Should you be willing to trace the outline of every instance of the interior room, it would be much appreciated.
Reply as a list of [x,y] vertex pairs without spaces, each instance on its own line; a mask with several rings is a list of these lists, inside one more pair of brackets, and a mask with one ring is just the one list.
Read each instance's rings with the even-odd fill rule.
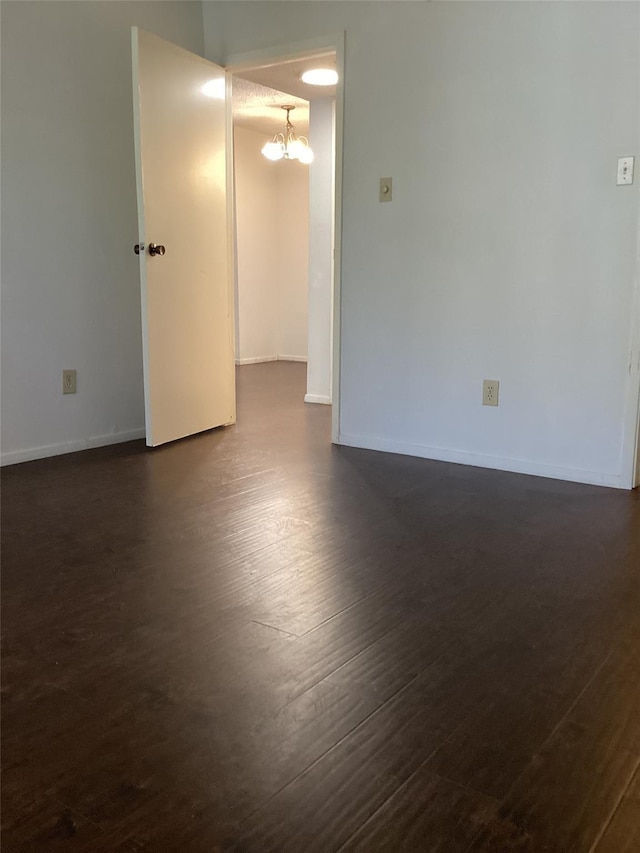
[[[236,344],[236,365],[245,365],[279,360],[306,362],[307,350],[309,166],[294,160],[268,161],[261,150],[283,126],[286,115],[280,106],[292,100],[291,96],[261,87],[260,92],[270,94],[268,127],[243,122],[235,103],[244,93],[242,80],[237,77],[234,81],[234,149],[237,279]],[[300,127],[303,110],[308,115],[308,102],[294,103],[296,125]],[[250,104],[258,85],[250,84]]]
[[[640,380],[640,3],[614,2],[288,2],[3,0],[0,4],[2,284],[1,334],[3,851],[279,851],[389,851],[619,853],[640,850],[640,506],[638,461]],[[286,93],[296,136],[308,136],[314,163],[267,161],[261,149],[277,154],[285,126],[279,95],[270,95],[268,130],[249,116],[252,93]],[[281,81],[302,59],[335,56],[336,92],[315,96]],[[234,219],[231,110],[236,85],[235,155],[248,169],[237,173]]]
[[[233,75],[234,189],[236,271],[235,276],[235,353],[237,366],[276,362],[297,362],[307,367],[273,366],[256,370],[265,380],[280,372],[301,387],[300,402],[331,404],[333,313],[333,239],[335,167],[335,52],[249,69]],[[302,158],[276,148],[274,160],[264,154],[265,146],[290,135],[290,148],[299,143],[305,146]],[[307,83],[303,78],[315,80],[321,70],[325,72],[319,83]]]

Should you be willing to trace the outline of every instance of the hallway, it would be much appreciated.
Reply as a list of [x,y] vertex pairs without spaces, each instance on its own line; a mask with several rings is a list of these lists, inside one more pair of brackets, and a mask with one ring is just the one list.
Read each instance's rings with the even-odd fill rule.
[[361,851],[621,853],[640,849],[640,494],[333,446],[330,442],[331,407],[304,404],[305,364],[275,362],[238,368],[238,424],[147,452],[140,441],[3,469],[3,851],[239,851]]

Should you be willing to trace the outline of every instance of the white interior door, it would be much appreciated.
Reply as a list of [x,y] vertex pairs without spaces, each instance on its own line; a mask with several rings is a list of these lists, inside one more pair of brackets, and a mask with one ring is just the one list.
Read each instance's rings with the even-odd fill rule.
[[[148,32],[132,28],[135,143],[139,231],[146,435],[147,445],[154,446],[235,421],[235,372],[233,330],[233,299],[228,222],[225,70]],[[164,254],[153,254],[154,246],[164,247]]]

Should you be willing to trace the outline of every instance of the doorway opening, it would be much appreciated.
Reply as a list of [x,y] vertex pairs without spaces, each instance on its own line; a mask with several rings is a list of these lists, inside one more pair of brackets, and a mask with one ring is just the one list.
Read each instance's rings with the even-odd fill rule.
[[[234,149],[234,178],[236,362],[240,374],[247,365],[278,361],[301,363],[289,373],[297,383],[304,379],[299,403],[334,405],[338,388],[334,382],[334,341],[338,331],[334,324],[336,279],[336,86],[320,87],[304,83],[300,77],[310,68],[337,68],[337,53],[335,49],[267,60],[260,57],[240,63],[240,68],[232,60],[227,68],[232,78],[232,110]],[[262,153],[263,146],[284,130],[286,118],[283,106],[294,107],[288,112],[296,137],[305,136],[314,155],[310,165],[290,157],[271,162]],[[335,425],[331,437],[337,439]]]

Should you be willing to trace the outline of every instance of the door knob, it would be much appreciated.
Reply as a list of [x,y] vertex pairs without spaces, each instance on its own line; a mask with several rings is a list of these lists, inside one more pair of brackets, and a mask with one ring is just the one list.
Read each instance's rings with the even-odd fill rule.
[[136,255],[139,255],[142,250],[143,252],[145,247],[144,244],[138,243],[134,245],[134,251]]
[[148,249],[149,247],[149,253],[152,257],[156,255],[163,256],[166,250],[164,245],[158,244],[150,243]]

